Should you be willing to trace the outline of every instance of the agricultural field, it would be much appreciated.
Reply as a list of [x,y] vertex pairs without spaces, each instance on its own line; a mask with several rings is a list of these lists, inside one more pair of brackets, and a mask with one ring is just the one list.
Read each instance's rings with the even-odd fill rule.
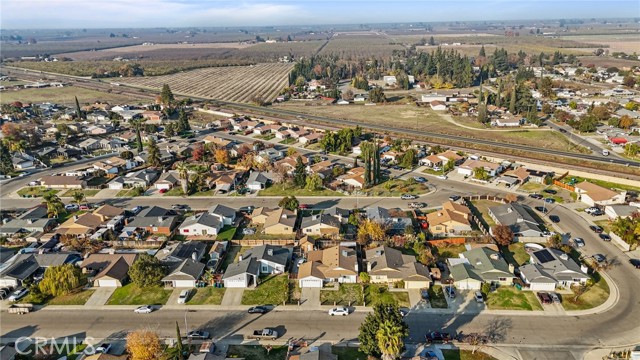
[[448,115],[438,113],[426,107],[419,107],[415,105],[397,104],[369,106],[359,105],[337,106],[308,106],[286,102],[274,105],[275,108],[337,119],[344,119],[361,122],[367,124],[389,125],[391,123],[398,127],[408,129],[429,129],[432,133],[437,133],[485,139],[489,137],[496,142],[519,144],[575,152],[581,151],[564,136],[556,132],[523,129],[519,130],[482,129],[482,131],[473,127],[448,120]]
[[274,100],[276,96],[288,83],[288,76],[293,64],[270,63],[251,66],[219,67],[194,70],[177,74],[153,77],[120,78],[119,82],[135,86],[160,90],[164,84],[169,84],[173,92],[177,94],[246,103],[251,102],[254,97],[260,97],[269,101]]
[[289,42],[267,43],[262,43],[236,50],[232,55],[233,59],[256,61],[257,62],[266,62],[277,61],[284,56],[288,56],[292,55],[294,59],[298,59],[302,57],[308,58],[316,54],[328,41],[322,40],[309,40],[311,41]]
[[[605,46],[609,53],[618,52],[623,52],[630,54],[637,52],[640,47],[640,39],[637,33],[632,34],[614,34],[592,35],[581,35],[563,36],[559,38],[562,40],[575,41],[588,43],[599,44]],[[594,46],[592,50],[597,48],[599,46]]]
[[390,57],[394,50],[402,50],[404,46],[394,43],[393,40],[385,36],[374,33],[366,33],[359,35],[352,33],[337,34],[332,37],[327,44],[320,52],[320,55],[336,55],[345,60],[353,60],[362,58],[381,57]]
[[0,103],[10,103],[15,101],[19,101],[25,103],[36,103],[49,102],[56,103],[67,106],[75,106],[75,102],[74,97],[77,97],[80,104],[94,103],[97,101],[117,104],[120,103],[131,103],[135,98],[129,94],[121,94],[115,91],[109,93],[71,86],[61,87],[34,88],[4,91],[0,94]]
[[240,43],[206,43],[202,44],[167,44],[137,45],[98,50],[63,53],[56,55],[59,57],[67,57],[76,61],[99,60],[111,60],[117,57],[156,60],[200,59],[224,57],[236,49],[241,49],[253,46],[252,44]]

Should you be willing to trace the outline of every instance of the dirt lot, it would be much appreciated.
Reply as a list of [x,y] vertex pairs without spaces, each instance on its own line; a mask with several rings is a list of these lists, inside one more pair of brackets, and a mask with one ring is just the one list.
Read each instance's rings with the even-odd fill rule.
[[137,100],[130,95],[122,95],[115,92],[109,93],[74,87],[74,86],[61,87],[36,88],[15,90],[2,92],[0,98],[0,103],[10,103],[15,101],[19,101],[25,103],[51,102],[71,106],[75,105],[74,98],[76,95],[80,104],[91,103],[98,101],[117,104],[131,102]]

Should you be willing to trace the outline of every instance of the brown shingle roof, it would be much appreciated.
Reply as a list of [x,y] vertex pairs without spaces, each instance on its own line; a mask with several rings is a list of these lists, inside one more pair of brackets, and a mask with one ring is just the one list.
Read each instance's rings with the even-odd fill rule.
[[589,197],[595,201],[599,201],[608,200],[619,194],[614,191],[600,186],[586,181],[582,182],[577,184],[575,187],[587,193]]

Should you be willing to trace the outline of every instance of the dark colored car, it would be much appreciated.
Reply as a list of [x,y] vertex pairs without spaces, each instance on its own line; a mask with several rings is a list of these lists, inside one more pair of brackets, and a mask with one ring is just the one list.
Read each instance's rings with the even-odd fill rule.
[[529,197],[531,198],[538,199],[542,199],[543,197],[543,195],[539,194],[530,194]]
[[536,206],[535,208],[536,210],[545,214],[548,213],[549,210],[542,206]]
[[607,234],[601,233],[599,233],[599,237],[604,241],[607,241],[605,242],[611,241],[611,237]]
[[429,294],[428,289],[424,288],[426,289],[421,289],[420,291],[422,299],[427,300],[429,300]]
[[449,200],[454,201],[456,201],[460,199],[462,197],[458,195],[453,195],[449,197]]
[[551,198],[546,198],[543,200],[547,203],[551,204],[555,203],[555,199]]
[[544,189],[543,192],[545,192],[545,193],[554,195],[558,193],[557,192],[556,190],[548,189]]
[[311,206],[308,204],[299,204],[299,209],[309,209]]
[[260,314],[264,314],[268,312],[269,310],[267,307],[263,306],[256,306],[248,309],[248,313],[252,314],[256,313]]
[[603,231],[603,229],[599,226],[595,225],[591,225],[590,228],[593,232],[598,233],[602,233]]
[[632,265],[633,266],[637,269],[640,269],[640,259],[630,259],[629,261]]
[[600,210],[595,210],[597,211],[593,211],[590,215],[595,217],[596,216],[601,216],[605,214],[604,211]]
[[550,215],[549,218],[553,223],[559,223],[560,221],[560,220],[559,216],[555,215]]
[[542,304],[550,304],[552,303],[552,299],[550,295],[548,293],[544,292],[538,292],[537,295],[540,300]]
[[429,343],[446,343],[451,342],[452,339],[449,333],[437,332],[431,332],[426,334],[426,341]]

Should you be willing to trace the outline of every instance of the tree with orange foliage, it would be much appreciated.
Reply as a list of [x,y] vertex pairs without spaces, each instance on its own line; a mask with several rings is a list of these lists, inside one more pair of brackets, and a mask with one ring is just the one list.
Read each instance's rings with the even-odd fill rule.
[[192,154],[192,160],[196,162],[202,161],[204,158],[204,152],[205,154],[204,146],[202,145],[197,145],[193,150],[191,156]]
[[225,149],[216,149],[214,155],[216,162],[220,163],[225,164],[225,165],[229,163],[229,154],[227,150]]
[[497,225],[492,229],[492,233],[495,238],[497,244],[504,246],[508,246],[512,243],[514,236],[512,231],[509,226],[503,225]]
[[619,123],[619,127],[623,129],[628,129],[632,127],[635,123],[633,119],[629,116],[627,115],[625,115],[621,117]]
[[162,358],[162,347],[159,336],[156,332],[149,329],[139,329],[128,334],[126,338],[126,346],[127,350],[130,355],[130,360],[157,360]]

